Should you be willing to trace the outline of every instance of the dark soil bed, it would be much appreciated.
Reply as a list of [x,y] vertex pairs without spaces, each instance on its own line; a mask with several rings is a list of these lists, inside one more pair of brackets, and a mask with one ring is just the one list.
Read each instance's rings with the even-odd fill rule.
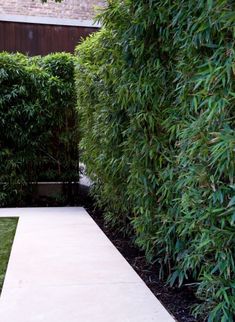
[[180,288],[172,288],[168,286],[162,281],[158,279],[158,272],[159,268],[155,265],[148,264],[145,259],[144,253],[137,248],[130,239],[124,237],[120,234],[114,231],[107,226],[103,220],[102,211],[95,208],[93,200],[90,198],[84,195],[79,205],[84,207],[99,226],[116,247],[125,258],[148,286],[155,295],[172,315],[175,317],[178,322],[199,322],[190,313],[192,306],[198,303],[193,291],[189,286],[184,286]]

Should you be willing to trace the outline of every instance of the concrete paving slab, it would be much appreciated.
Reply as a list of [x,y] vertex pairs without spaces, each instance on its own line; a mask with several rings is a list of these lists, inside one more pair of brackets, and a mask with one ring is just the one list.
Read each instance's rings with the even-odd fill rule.
[[32,208],[0,209],[0,217],[12,217],[19,216],[19,221],[2,293],[0,300],[0,322],[7,322],[106,322],[174,322],[173,318],[166,310],[136,273],[83,208],[71,208]]

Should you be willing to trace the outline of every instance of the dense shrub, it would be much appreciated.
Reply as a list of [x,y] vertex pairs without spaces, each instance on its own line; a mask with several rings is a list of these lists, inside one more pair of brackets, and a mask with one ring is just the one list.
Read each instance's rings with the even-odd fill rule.
[[198,297],[203,300],[194,312],[201,315],[200,320],[217,321],[233,321],[235,310],[235,193],[234,176],[235,162],[235,100],[234,3],[228,0],[220,1],[143,1],[111,1],[100,19],[105,28],[77,47],[77,80],[78,108],[83,135],[82,141],[83,157],[88,173],[95,182],[94,193],[98,201],[106,210],[106,219],[114,225],[125,231],[133,228],[137,244],[145,250],[147,258],[159,262],[161,267],[160,275],[172,284],[193,283]]
[[[47,143],[47,153],[49,150],[53,157],[57,162],[58,165],[51,174],[47,172],[40,174],[40,179],[43,175],[44,179],[54,180],[54,178],[63,181],[75,181],[79,179],[78,162],[78,129],[75,110],[76,100],[74,77],[74,58],[72,55],[63,53],[54,53],[56,54],[51,54],[40,59],[39,63],[42,68],[53,77],[57,79],[57,83],[51,86],[50,93],[52,102],[51,103],[51,108],[52,116],[50,129],[53,139]],[[51,169],[51,160],[49,157],[48,161]],[[59,166],[59,173],[57,169]],[[46,173],[47,178],[44,177]]]
[[74,111],[75,102],[73,68],[74,63],[72,55],[66,54],[54,54],[44,57],[29,58],[20,54],[0,53],[0,82],[1,86],[0,99],[0,178],[1,186],[0,195],[0,204],[4,205],[21,198],[22,194],[27,192],[28,183],[40,180],[75,180],[78,175],[77,166],[78,159],[77,150],[77,131],[75,126]]

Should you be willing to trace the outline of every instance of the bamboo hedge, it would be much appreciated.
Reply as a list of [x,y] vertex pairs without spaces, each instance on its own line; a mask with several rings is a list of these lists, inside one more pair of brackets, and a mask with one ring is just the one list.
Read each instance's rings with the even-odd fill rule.
[[40,181],[74,181],[79,179],[78,162],[78,132],[75,115],[76,96],[74,86],[74,56],[64,53],[53,54],[43,57],[36,57],[30,58],[21,54],[11,54],[2,52],[0,56],[0,84],[1,88],[0,97],[0,206],[19,205],[27,195],[31,196],[33,186],[29,183]]
[[108,2],[108,6],[98,18],[103,25],[103,29],[77,47],[78,64],[76,77],[78,98],[78,110],[83,136],[81,145],[83,149],[83,159],[87,166],[88,173],[95,183],[94,194],[99,202],[105,209],[107,222],[125,232],[134,234],[136,243],[146,252],[147,259],[160,263],[160,276],[173,285],[192,284],[201,303],[193,311],[200,320],[233,322],[235,312],[235,132],[235,52],[234,48],[235,28],[235,3],[229,0],[203,1],[184,0],[180,1],[113,0]]

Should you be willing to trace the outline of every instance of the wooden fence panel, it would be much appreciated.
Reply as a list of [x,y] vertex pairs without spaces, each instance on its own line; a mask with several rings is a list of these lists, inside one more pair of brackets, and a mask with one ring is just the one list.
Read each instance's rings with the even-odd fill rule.
[[45,55],[54,52],[60,52],[64,51],[73,53],[76,45],[81,41],[81,39],[98,30],[98,28],[84,27],[50,25],[26,23],[10,22],[6,22],[0,21],[0,51],[17,52],[21,52],[31,56],[38,55]]

